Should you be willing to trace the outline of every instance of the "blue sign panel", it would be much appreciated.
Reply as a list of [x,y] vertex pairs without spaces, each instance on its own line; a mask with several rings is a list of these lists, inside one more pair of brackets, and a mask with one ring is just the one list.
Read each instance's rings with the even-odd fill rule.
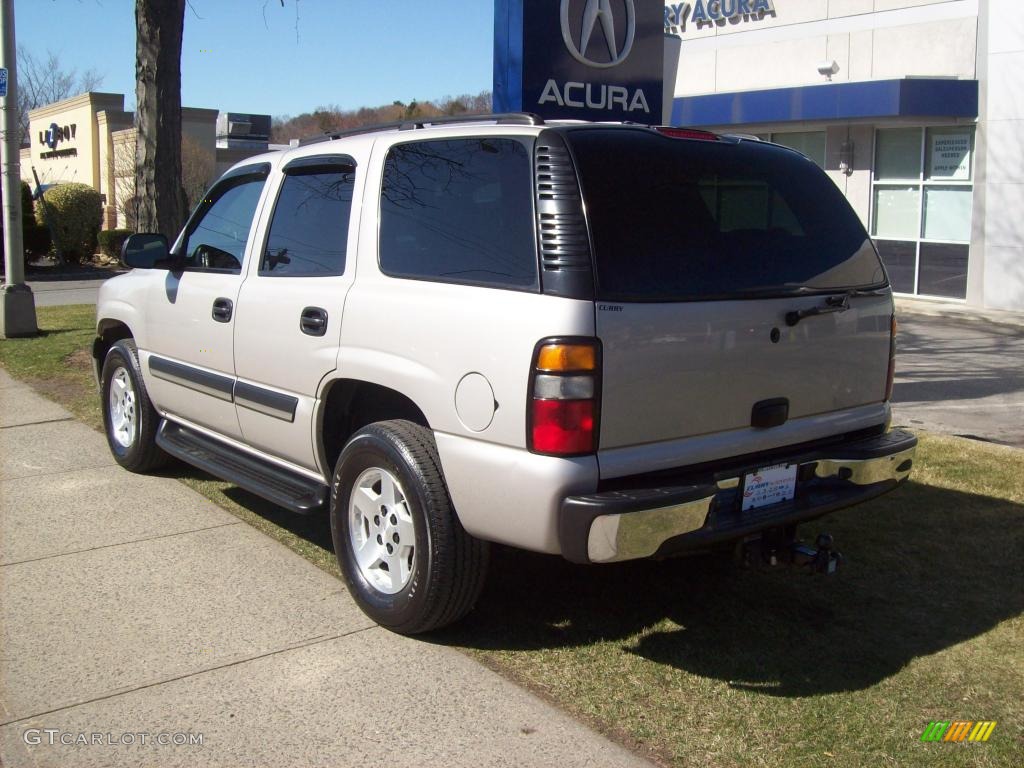
[[0,68],[0,98],[6,98],[8,91],[8,72],[7,68]]
[[664,51],[664,0],[495,0],[495,43],[493,100],[495,112],[533,112],[549,118],[599,120],[627,120],[655,125],[662,122]]

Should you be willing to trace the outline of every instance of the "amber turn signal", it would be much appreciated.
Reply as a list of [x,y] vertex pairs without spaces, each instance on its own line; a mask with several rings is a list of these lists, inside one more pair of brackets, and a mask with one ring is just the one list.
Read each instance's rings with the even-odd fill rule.
[[596,351],[594,345],[568,344],[551,344],[541,347],[538,354],[537,367],[538,371],[553,372],[564,372],[595,371],[597,366],[596,357]]

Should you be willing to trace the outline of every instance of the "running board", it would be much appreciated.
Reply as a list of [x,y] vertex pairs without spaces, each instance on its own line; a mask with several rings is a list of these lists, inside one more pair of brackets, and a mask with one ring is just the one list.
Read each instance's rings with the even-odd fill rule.
[[158,430],[156,442],[165,452],[212,475],[229,482],[293,512],[301,514],[311,514],[321,510],[327,505],[328,487],[314,480],[261,459],[220,441],[165,419]]

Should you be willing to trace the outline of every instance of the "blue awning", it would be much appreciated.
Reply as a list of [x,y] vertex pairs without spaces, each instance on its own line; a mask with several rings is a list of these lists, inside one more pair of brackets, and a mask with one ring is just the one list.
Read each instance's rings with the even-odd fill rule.
[[876,81],[835,83],[819,85],[716,94],[677,98],[673,102],[672,121],[674,125],[701,126],[745,125],[799,121],[840,121],[869,118],[976,118],[978,114],[978,82],[974,80],[928,79],[896,79]]

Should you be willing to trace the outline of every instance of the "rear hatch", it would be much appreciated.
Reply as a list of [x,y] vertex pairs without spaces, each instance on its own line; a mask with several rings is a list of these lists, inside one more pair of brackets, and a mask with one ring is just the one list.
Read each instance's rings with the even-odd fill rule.
[[[882,265],[860,221],[834,183],[810,161],[791,150],[747,140],[673,138],[648,129],[597,127],[566,131],[582,189],[594,257],[596,284],[596,329],[603,346],[600,451],[668,441],[686,441],[738,430],[757,431],[757,450],[820,438],[822,423],[843,423],[834,415],[884,401],[889,358],[892,300]],[[787,427],[766,441],[766,428],[754,429],[759,418],[777,419],[780,402],[788,408]],[[800,317],[790,313],[821,312]]]

